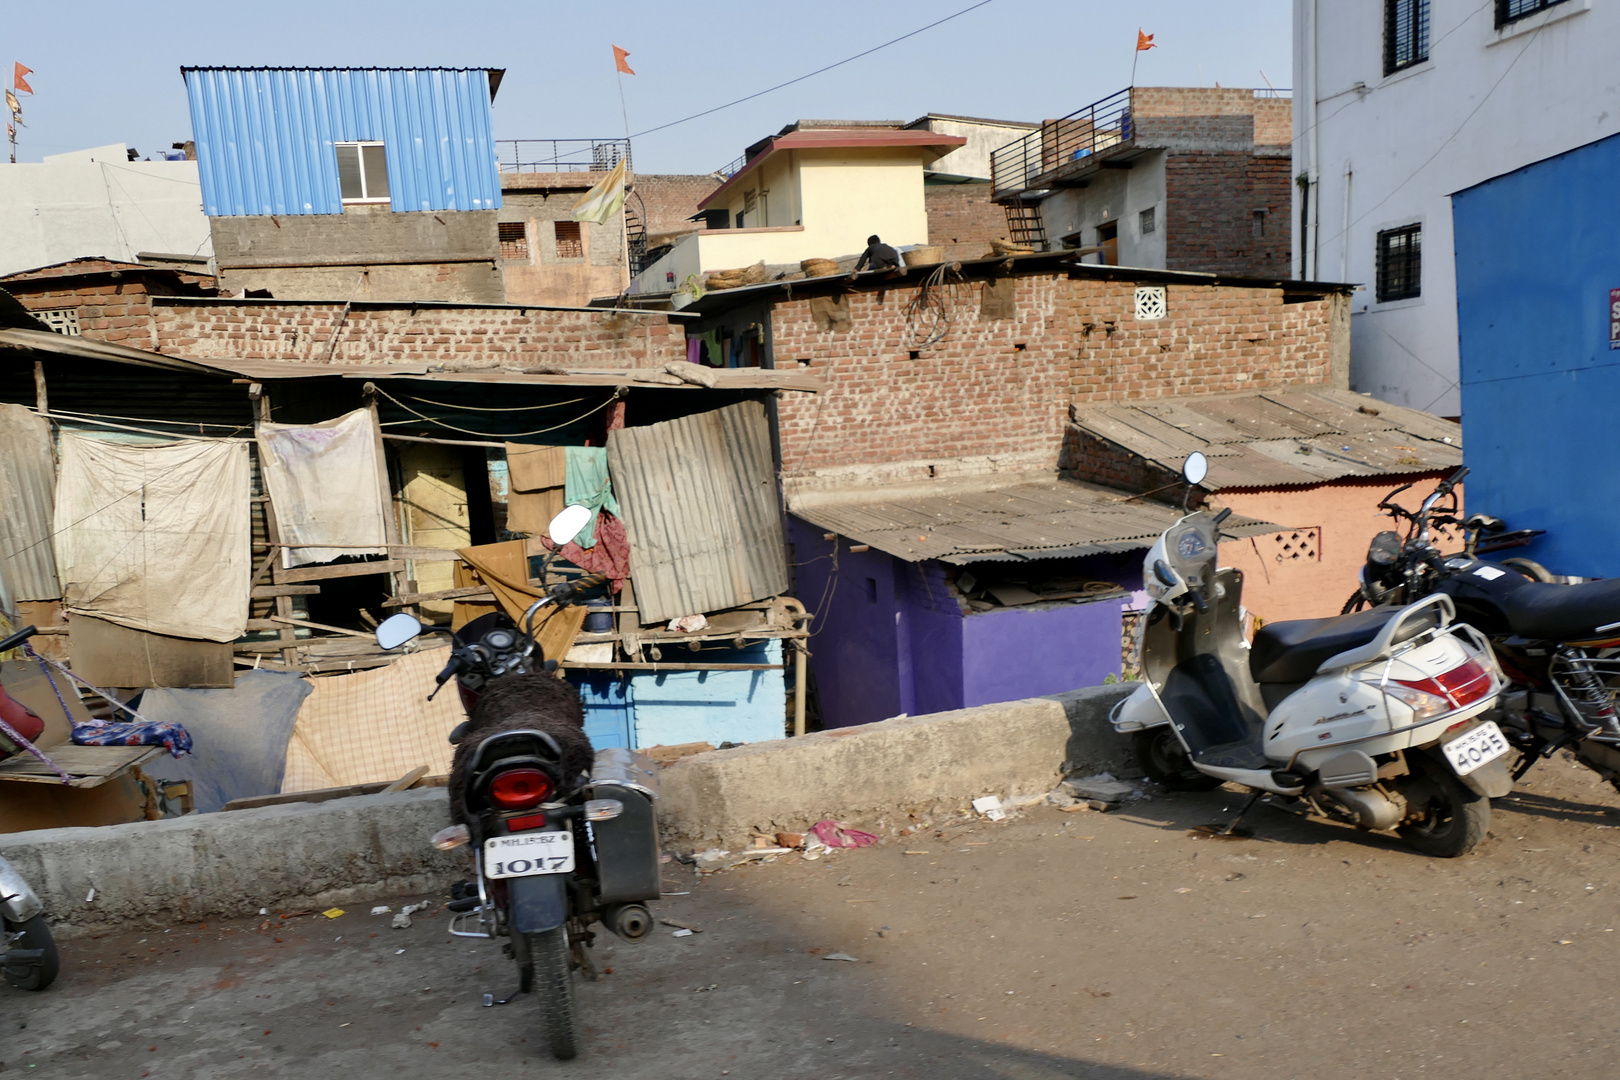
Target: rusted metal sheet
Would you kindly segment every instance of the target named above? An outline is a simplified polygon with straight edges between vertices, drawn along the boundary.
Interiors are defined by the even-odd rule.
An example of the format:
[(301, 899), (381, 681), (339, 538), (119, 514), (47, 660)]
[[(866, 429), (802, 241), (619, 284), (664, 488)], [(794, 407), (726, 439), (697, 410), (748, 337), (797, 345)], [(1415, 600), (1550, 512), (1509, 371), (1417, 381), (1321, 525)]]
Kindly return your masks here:
[(23, 406), (14, 404), (0, 404), (0, 576), (15, 601), (54, 600), (62, 595), (51, 537), (54, 511), (55, 470), (49, 421)]
[(631, 574), (643, 621), (659, 622), (683, 615), (716, 611), (783, 593), (789, 588), (781, 520), (777, 505), (769, 431), (762, 403), (747, 402), (658, 424), (614, 431), (608, 441), (608, 461), (631, 546)]
[[(799, 518), (856, 543), (867, 544), (910, 563), (934, 559), (955, 563), (1065, 557), (1142, 549), (1151, 545), (1160, 533), (1181, 516), (1177, 509), (1094, 486), (1064, 481), (1050, 481), (934, 496), (922, 495), (871, 502), (824, 501), (791, 510)], [(1231, 518), (1222, 529), (1232, 536), (1249, 536), (1275, 531), (1274, 526), (1244, 518)]]

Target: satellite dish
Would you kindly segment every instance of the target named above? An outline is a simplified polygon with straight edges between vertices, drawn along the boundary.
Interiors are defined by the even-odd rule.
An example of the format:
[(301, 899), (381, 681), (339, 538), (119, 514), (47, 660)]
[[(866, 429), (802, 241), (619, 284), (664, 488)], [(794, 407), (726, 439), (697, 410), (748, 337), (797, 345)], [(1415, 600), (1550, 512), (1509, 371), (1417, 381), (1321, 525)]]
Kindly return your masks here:
[(1208, 472), (1208, 460), (1203, 453), (1194, 451), (1184, 462), (1182, 472), (1184, 477), (1189, 484), (1196, 485), (1201, 484)]

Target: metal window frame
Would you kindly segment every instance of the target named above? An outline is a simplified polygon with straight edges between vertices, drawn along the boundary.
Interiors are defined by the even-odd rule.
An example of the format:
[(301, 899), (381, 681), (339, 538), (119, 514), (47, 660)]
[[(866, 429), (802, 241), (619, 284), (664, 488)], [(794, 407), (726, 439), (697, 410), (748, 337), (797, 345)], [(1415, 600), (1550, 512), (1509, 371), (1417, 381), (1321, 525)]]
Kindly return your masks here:
[[(1430, 0), (1385, 0), (1383, 67), (1385, 77), (1425, 62), (1429, 59)], [(1400, 32), (1403, 14), (1405, 16), (1407, 36), (1403, 39)], [(1410, 54), (1403, 59), (1400, 54), (1402, 44), (1408, 45)], [(1499, 6), (1508, 0), (1496, 0)]]
[[(368, 193), (370, 187), (368, 183), (363, 148), (372, 146), (383, 147), (385, 156), (385, 180), (386, 178), (386, 145), (383, 141), (373, 140), (364, 141), (336, 141), (332, 143), (335, 154), (345, 148), (354, 147), (356, 151), (362, 192)], [(364, 194), (359, 198), (344, 198), (340, 192), (340, 200), (343, 205), (378, 204), (392, 204), (392, 195), (374, 196)]]
[[(1384, 303), (1419, 298), (1422, 294), (1422, 222), (1415, 222), (1377, 232), (1376, 244), (1375, 297), (1377, 302)], [(1416, 244), (1406, 244), (1399, 263), (1401, 274), (1399, 282), (1394, 280), (1396, 265), (1390, 258), (1391, 241), (1399, 237), (1416, 239)]]
[[(552, 222), (553, 226), (553, 239), (556, 256), (559, 260), (566, 259), (581, 259), (585, 258), (584, 239), (584, 231), (579, 221), (560, 219)], [(572, 226), (575, 236), (567, 242), (571, 245), (577, 245), (577, 251), (572, 254), (563, 254), (564, 239), (561, 234), (561, 229), (566, 226)]]
[[(528, 223), (525, 221), (497, 222), (497, 241), (502, 261), (528, 261), (532, 258), (528, 232)], [(509, 238), (501, 235), (503, 230), (516, 232), (521, 230), (521, 235), (516, 235)], [(508, 254), (508, 245), (512, 245), (513, 254)]]
[(1139, 235), (1148, 235), (1157, 232), (1156, 205), (1138, 211), (1138, 223)]
[[(1495, 0), (1495, 28), (1500, 29), (1512, 23), (1537, 14), (1565, 2), (1565, 0)], [(1515, 7), (1522, 5), (1522, 10), (1514, 11)]]

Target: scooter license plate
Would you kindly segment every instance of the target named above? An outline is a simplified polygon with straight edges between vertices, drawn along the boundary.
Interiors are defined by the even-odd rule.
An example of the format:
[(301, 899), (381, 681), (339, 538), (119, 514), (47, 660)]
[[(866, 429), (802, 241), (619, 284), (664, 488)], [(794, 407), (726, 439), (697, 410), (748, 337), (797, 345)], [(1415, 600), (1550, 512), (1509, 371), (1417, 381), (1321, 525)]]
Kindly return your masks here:
[(523, 833), (494, 837), (485, 841), (483, 852), (483, 872), (487, 878), (496, 879), (572, 872), (576, 868), (572, 831)]
[(1507, 753), (1510, 748), (1498, 726), (1493, 721), (1486, 721), (1479, 726), (1461, 736), (1442, 745), (1443, 752), (1459, 776), (1465, 776), (1487, 763)]

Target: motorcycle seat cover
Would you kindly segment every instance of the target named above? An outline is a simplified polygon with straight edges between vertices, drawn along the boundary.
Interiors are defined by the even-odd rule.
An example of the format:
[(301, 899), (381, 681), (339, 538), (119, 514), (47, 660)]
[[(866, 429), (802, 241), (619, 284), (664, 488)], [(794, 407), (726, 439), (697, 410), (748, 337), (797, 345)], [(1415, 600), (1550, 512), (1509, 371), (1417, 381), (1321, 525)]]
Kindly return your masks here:
[(1599, 636), (1597, 628), (1620, 622), (1620, 578), (1571, 585), (1529, 582), (1499, 597), (1497, 601), (1513, 632), (1521, 637), (1551, 641), (1564, 641)]
[[(1322, 619), (1281, 621), (1266, 624), (1256, 633), (1250, 652), (1250, 672), (1257, 683), (1302, 683), (1312, 678), (1322, 663), (1340, 653), (1370, 643), (1402, 608), (1386, 606), (1359, 613)], [(1438, 624), (1438, 608), (1425, 608), (1423, 616), (1409, 620), (1402, 628), (1396, 642), (1407, 640)]]

